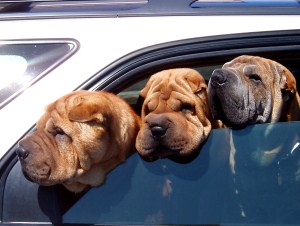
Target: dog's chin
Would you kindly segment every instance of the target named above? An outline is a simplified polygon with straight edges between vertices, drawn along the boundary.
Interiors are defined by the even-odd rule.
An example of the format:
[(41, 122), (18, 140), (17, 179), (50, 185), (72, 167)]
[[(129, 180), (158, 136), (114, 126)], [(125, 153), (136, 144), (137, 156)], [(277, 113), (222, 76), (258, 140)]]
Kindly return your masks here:
[(224, 115), (223, 114), (220, 118), (221, 121), (228, 127), (230, 127), (234, 129), (240, 129), (245, 127), (249, 124), (249, 120), (247, 119), (237, 119), (231, 120), (233, 119), (229, 119)]
[(22, 171), (25, 178), (29, 181), (34, 183), (35, 181), (32, 179), (31, 178), (26, 172), (27, 171), (22, 170), (24, 171)]
[(151, 153), (150, 151), (145, 155), (140, 155), (142, 159), (148, 162), (152, 162), (157, 160), (160, 159), (166, 159), (166, 158), (178, 163), (188, 163), (195, 159), (198, 155), (200, 152), (200, 148), (195, 149), (195, 150), (175, 149), (164, 147), (161, 146), (155, 149), (151, 149)]
[(228, 107), (231, 105), (227, 105), (226, 100), (220, 100), (217, 95), (213, 98), (212, 115), (215, 120), (221, 120), (226, 126), (234, 128), (244, 128), (251, 120), (247, 117), (249, 114), (242, 111), (233, 107)]
[(166, 158), (170, 156), (175, 154), (174, 151), (173, 151), (169, 149), (164, 147), (159, 146), (151, 149), (149, 149), (142, 154), (140, 154), (143, 160), (150, 162), (152, 162), (156, 160)]
[(52, 181), (50, 181), (44, 178), (43, 179), (35, 177), (30, 176), (25, 172), (23, 170), (23, 174), (25, 178), (29, 181), (33, 183), (36, 183), (43, 186), (51, 186), (57, 184), (59, 184)]
[(30, 173), (23, 169), (22, 171), (25, 178), (29, 181), (33, 183), (36, 183), (43, 186), (51, 186), (57, 184), (59, 183), (57, 182), (53, 181), (49, 179), (51, 174), (51, 168), (47, 173), (37, 174), (39, 175), (34, 175)]

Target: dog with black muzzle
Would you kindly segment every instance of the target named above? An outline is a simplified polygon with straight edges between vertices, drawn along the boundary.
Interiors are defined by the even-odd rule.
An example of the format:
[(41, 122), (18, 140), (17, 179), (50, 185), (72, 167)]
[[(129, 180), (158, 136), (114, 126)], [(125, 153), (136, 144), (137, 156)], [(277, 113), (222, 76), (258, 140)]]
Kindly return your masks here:
[(208, 84), (208, 97), (214, 119), (219, 119), (227, 126), (235, 128), (243, 127), (249, 124), (298, 120), (300, 119), (299, 102), (299, 96), (297, 91), (295, 78), (291, 72), (284, 66), (272, 60), (256, 56), (250, 56), (244, 55), (238, 57), (231, 61), (224, 64), (222, 68), (214, 70)]
[(217, 128), (221, 126), (220, 122), (213, 120), (207, 102), (207, 86), (205, 80), (196, 70), (184, 68), (172, 69), (162, 71), (152, 75), (144, 88), (140, 91), (140, 96), (144, 101), (142, 107), (142, 111), (141, 115), (142, 121), (141, 128), (137, 136), (136, 143), (137, 150), (142, 157), (149, 161), (153, 161), (159, 158), (163, 158), (173, 156), (177, 156), (181, 158), (191, 156), (199, 150), (199, 146), (205, 141), (210, 133), (212, 128)]

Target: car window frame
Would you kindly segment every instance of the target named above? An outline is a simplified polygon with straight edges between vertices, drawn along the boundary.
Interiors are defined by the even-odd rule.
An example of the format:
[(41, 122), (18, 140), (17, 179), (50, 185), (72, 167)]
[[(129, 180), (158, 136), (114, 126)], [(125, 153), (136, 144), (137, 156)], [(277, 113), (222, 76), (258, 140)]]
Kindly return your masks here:
[[(210, 62), (218, 62), (219, 57), (223, 60), (230, 59), (235, 56), (246, 53), (249, 54), (258, 53), (263, 54), (284, 51), (300, 51), (300, 29), (293, 31), (258, 32), (254, 33), (235, 34), (175, 41), (148, 47), (129, 54), (117, 60), (95, 74), (92, 78), (76, 88), (76, 90), (80, 89), (93, 90), (103, 90), (110, 91), (117, 93), (122, 89), (126, 88), (131, 82), (140, 80), (158, 71), (169, 68), (175, 67), (181, 67), (189, 65), (197, 65), (199, 60), (210, 60)], [(0, 162), (0, 190), (1, 194), (0, 201), (0, 215), (2, 223), (4, 189), (7, 176), (17, 161), (15, 151), (17, 144), (9, 150)], [(24, 136), (35, 130), (34, 125)], [(260, 51), (257, 53), (257, 45), (259, 45)], [(269, 41), (269, 47), (265, 42)]]
[[(68, 38), (64, 38), (66, 39), (34, 39), (12, 40), (0, 40), (0, 45), (8, 45), (6, 46), (13, 45), (33, 45), (31, 46), (37, 45), (41, 45), (46, 44), (44, 45), (59, 44), (72, 45), (73, 47), (67, 52), (63, 55), (56, 59), (54, 63), (53, 63), (49, 66), (44, 68), (41, 72), (36, 75), (32, 76), (31, 74), (31, 79), (23, 84), (21, 84), (21, 87), (15, 90), (9, 95), (1, 102), (0, 103), (0, 109), (4, 107), (21, 94), (28, 88), (36, 83), (43, 78), (50, 72), (57, 68), (67, 60), (73, 56), (80, 48), (80, 44), (77, 40)], [(9, 90), (9, 85), (13, 84), (14, 81), (6, 86), (2, 88), (4, 89), (8, 88)], [(25, 75), (20, 76), (21, 77)]]

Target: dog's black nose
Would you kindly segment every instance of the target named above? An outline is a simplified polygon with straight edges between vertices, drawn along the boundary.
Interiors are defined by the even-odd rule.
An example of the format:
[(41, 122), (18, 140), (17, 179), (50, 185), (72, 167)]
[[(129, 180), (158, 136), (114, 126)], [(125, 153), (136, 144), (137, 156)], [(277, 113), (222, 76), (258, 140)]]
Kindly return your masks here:
[(153, 126), (149, 129), (151, 129), (151, 133), (154, 137), (159, 138), (163, 137), (165, 134), (167, 130), (167, 127), (157, 126)]
[(223, 85), (224, 83), (225, 85), (226, 79), (226, 75), (225, 75), (223, 70), (221, 69), (217, 69), (215, 70), (214, 70), (210, 79), (211, 79), (211, 85), (215, 87), (218, 87)]
[(27, 151), (24, 147), (20, 146), (16, 149), (16, 154), (17, 154), (19, 158), (23, 160), (27, 158), (29, 154), (28, 149)]

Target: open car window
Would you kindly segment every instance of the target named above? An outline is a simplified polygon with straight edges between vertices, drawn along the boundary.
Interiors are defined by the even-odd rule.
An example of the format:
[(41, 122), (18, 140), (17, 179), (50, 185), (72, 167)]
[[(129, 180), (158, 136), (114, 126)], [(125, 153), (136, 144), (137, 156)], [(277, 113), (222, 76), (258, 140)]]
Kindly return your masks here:
[[(299, 200), (296, 196), (300, 185), (300, 165), (300, 135), (299, 130), (300, 122), (285, 122), (250, 126), (240, 130), (224, 129), (214, 129), (205, 143), (201, 148), (200, 153), (192, 162), (181, 163), (167, 159), (161, 159), (154, 162), (143, 161), (138, 154), (134, 155), (110, 174), (104, 186), (92, 189), (64, 214), (62, 219), (64, 223), (103, 224), (158, 224), (171, 225), (180, 224), (184, 225), (189, 224), (203, 225), (210, 224), (261, 224), (265, 225), (284, 224), (300, 224), (299, 210)], [(149, 78), (147, 77), (117, 93), (129, 103), (134, 106), (138, 100), (139, 92), (145, 85)], [(223, 65), (216, 62), (215, 66), (210, 64), (194, 67), (208, 81), (213, 70)], [(284, 62), (292, 70), (295, 76), (299, 77), (297, 68), (294, 61)], [(83, 208), (87, 211), (82, 212)]]

